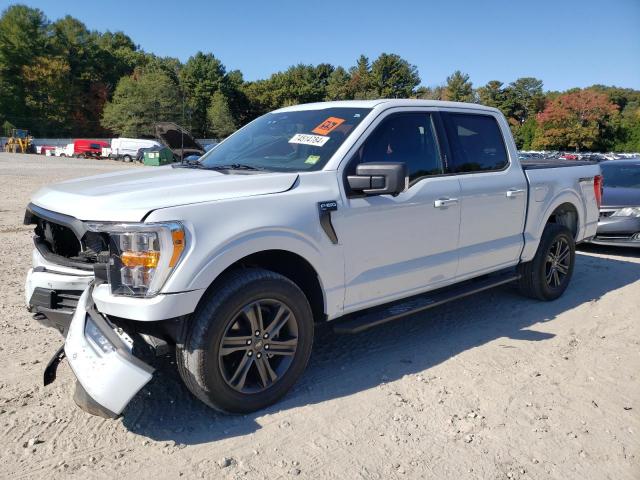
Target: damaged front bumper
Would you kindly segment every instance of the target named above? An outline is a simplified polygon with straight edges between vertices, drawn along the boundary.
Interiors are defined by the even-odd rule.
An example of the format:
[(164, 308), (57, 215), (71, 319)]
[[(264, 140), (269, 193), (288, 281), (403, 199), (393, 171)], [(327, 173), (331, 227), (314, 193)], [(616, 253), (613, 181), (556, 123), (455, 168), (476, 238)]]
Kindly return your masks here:
[(78, 382), (74, 399), (80, 407), (93, 414), (114, 418), (118, 416), (133, 397), (152, 377), (154, 369), (132, 354), (133, 342), (121, 329), (116, 328), (100, 313), (96, 310), (91, 295), (93, 286), (89, 286), (82, 294), (70, 324), (64, 347), (65, 354)]

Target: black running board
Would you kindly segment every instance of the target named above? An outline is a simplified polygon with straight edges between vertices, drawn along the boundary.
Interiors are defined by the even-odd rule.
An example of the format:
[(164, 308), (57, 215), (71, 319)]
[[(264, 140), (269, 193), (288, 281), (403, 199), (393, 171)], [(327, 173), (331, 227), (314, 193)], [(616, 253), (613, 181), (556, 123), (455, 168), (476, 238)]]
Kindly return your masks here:
[(489, 289), (518, 280), (521, 276), (511, 269), (507, 273), (493, 274), (432, 291), (388, 304), (373, 308), (347, 316), (342, 320), (335, 320), (334, 331), (340, 334), (355, 334), (376, 326), (435, 307), (439, 305)]

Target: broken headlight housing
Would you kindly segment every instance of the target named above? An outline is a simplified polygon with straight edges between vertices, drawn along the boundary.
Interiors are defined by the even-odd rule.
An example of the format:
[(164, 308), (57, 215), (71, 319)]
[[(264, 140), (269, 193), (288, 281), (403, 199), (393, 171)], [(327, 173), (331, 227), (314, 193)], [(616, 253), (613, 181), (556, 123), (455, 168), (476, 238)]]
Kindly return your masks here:
[(151, 297), (158, 293), (180, 260), (185, 249), (185, 229), (179, 222), (167, 222), (169, 223), (103, 224), (88, 224), (88, 230), (108, 235), (109, 253), (109, 258), (107, 266), (107, 276), (111, 289), (111, 294), (140, 297)]

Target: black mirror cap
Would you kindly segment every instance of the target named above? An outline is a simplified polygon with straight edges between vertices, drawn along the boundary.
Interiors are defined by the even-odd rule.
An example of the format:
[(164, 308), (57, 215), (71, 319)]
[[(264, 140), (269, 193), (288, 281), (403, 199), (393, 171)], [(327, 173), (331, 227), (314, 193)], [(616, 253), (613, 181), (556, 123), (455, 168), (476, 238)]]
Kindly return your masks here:
[(386, 194), (397, 195), (407, 189), (408, 183), (408, 178), (406, 164), (402, 162), (379, 162), (377, 163), (362, 163), (357, 166), (356, 171), (356, 175), (347, 177), (348, 183), (351, 189), (357, 192), (361, 192), (366, 195), (382, 195)]

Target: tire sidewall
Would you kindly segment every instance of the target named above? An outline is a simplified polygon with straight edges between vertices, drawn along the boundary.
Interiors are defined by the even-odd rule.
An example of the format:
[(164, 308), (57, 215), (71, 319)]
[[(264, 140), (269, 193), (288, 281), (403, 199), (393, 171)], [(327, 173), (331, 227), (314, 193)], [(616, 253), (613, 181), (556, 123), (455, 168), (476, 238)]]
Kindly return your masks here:
[[(306, 367), (311, 351), (313, 340), (313, 320), (311, 310), (305, 296), (294, 283), (282, 276), (282, 280), (272, 278), (246, 283), (243, 288), (213, 296), (194, 314), (192, 329), (201, 331), (191, 336), (186, 348), (201, 351), (201, 357), (198, 364), (202, 370), (198, 372), (203, 380), (203, 391), (208, 398), (216, 397), (213, 401), (215, 407), (228, 412), (244, 413), (257, 410), (276, 401), (286, 393), (300, 376)], [(263, 391), (249, 394), (236, 391), (226, 383), (222, 375), (219, 360), (219, 352), (222, 339), (230, 322), (243, 307), (261, 299), (272, 299), (284, 303), (292, 312), (298, 324), (298, 343), (295, 356), (288, 370), (274, 385)]]
[[(554, 225), (554, 227), (546, 237), (544, 241), (536, 267), (537, 271), (537, 275), (540, 283), (540, 290), (545, 299), (552, 300), (561, 296), (567, 288), (570, 282), (573, 273), (575, 262), (575, 243), (570, 230), (562, 226)], [(546, 258), (555, 242), (561, 238), (565, 239), (570, 249), (570, 260), (567, 273), (558, 287), (551, 287), (546, 280)]]

